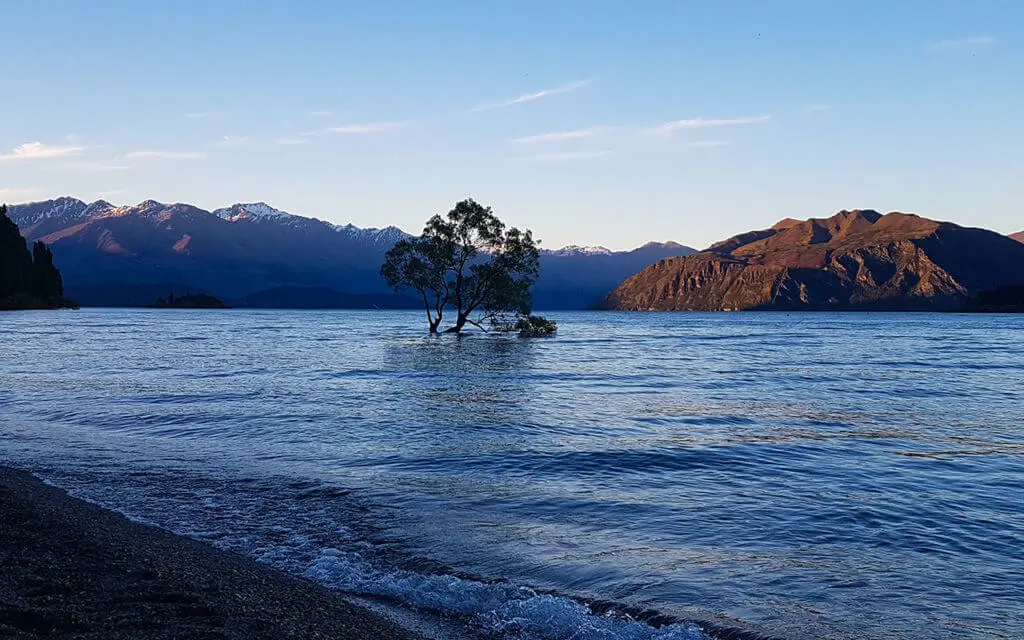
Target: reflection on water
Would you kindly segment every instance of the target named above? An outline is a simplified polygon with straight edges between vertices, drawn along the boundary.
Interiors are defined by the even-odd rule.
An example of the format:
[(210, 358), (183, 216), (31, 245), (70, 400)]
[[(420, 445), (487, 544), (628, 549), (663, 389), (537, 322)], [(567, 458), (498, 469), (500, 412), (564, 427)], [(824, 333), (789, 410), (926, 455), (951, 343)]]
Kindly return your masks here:
[[(531, 340), (507, 336), (424, 336), (419, 314), (399, 312), (89, 311), (0, 315), (5, 357), (0, 366), (0, 459), (29, 466), (74, 491), (147, 520), (244, 552), (336, 587), (471, 616), (475, 623), (514, 637), (693, 638), (695, 630), (683, 624), (660, 629), (622, 620), (643, 610), (790, 638), (1024, 638), (1024, 342), (1024, 317), (915, 314), (680, 314), (562, 313), (558, 338)], [(588, 616), (576, 602), (545, 593), (604, 603), (614, 617)]]

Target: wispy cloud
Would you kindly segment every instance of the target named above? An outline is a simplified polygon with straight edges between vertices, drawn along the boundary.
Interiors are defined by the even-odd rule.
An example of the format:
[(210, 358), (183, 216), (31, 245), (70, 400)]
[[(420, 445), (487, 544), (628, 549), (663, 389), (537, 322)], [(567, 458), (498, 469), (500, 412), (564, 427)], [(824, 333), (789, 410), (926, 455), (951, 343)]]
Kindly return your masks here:
[(193, 160), (205, 158), (205, 154), (198, 152), (165, 151), (157, 150), (141, 150), (128, 153), (123, 158), (127, 160), (148, 160), (152, 159), (177, 160)]
[(586, 151), (568, 152), (546, 153), (539, 154), (517, 158), (517, 159), (522, 160), (540, 162), (557, 162), (593, 159), (604, 157), (611, 155), (613, 151), (607, 150), (600, 150), (598, 151)]
[(283, 137), (275, 140), (275, 144), (280, 145), (288, 146), (301, 145), (307, 144), (310, 140), (307, 138)]
[(932, 45), (933, 50), (953, 51), (971, 51), (990, 47), (998, 43), (998, 38), (991, 36), (975, 36), (945, 40)]
[(0, 188), (0, 202), (19, 202), (29, 200), (40, 196), (44, 192), (40, 189), (36, 188)]
[(333, 134), (357, 134), (380, 133), (395, 131), (407, 127), (409, 122), (373, 122), (371, 123), (361, 123), (330, 127), (322, 130), (322, 133)]
[(109, 190), (97, 192), (96, 196), (101, 199), (105, 199), (111, 197), (123, 194), (129, 191), (126, 189), (112, 189), (114, 190)]
[(223, 149), (232, 148), (237, 148), (247, 146), (251, 141), (248, 136), (224, 136), (214, 144), (214, 147)]
[(306, 116), (313, 117), (325, 117), (333, 115), (334, 112), (330, 110), (314, 110), (308, 112)]
[(720, 118), (716, 119), (700, 118), (685, 119), (666, 122), (656, 126), (647, 128), (645, 132), (653, 134), (667, 134), (683, 130), (758, 124), (769, 122), (771, 115), (762, 115), (753, 117), (729, 118)]
[[(311, 131), (305, 132), (299, 135), (306, 137), (312, 137), (335, 134), (346, 135), (384, 133), (396, 131), (407, 127), (410, 123), (402, 121), (384, 121), (380, 122), (355, 123), (344, 125), (328, 127)], [(282, 138), (282, 140), (292, 140), (292, 138)]]
[(104, 172), (125, 170), (131, 167), (124, 164), (119, 164), (112, 161), (75, 161), (66, 163), (63, 166), (70, 169), (94, 172)]
[(514, 98), (502, 101), (478, 105), (473, 107), (468, 110), (470, 112), (476, 112), (512, 106), (537, 100), (554, 95), (562, 94), (571, 92), (592, 84), (597, 79), (592, 78), (588, 79), (576, 81), (557, 87), (542, 90), (532, 93), (523, 94)]
[(687, 146), (697, 148), (709, 148), (729, 146), (732, 145), (732, 141), (720, 140), (703, 140), (699, 141), (695, 141), (689, 142)]
[(583, 129), (573, 130), (534, 135), (511, 139), (512, 144), (536, 144), (555, 143), (585, 139), (589, 139), (606, 135), (615, 131), (615, 127), (602, 126)]
[(16, 147), (8, 153), (4, 154), (0, 154), (0, 161), (36, 160), (47, 159), (60, 158), (77, 155), (83, 151), (86, 147), (75, 145), (48, 145), (38, 141), (25, 143)]
[(829, 105), (821, 104), (811, 104), (803, 107), (801, 111), (806, 114), (815, 113), (827, 110), (830, 108)]

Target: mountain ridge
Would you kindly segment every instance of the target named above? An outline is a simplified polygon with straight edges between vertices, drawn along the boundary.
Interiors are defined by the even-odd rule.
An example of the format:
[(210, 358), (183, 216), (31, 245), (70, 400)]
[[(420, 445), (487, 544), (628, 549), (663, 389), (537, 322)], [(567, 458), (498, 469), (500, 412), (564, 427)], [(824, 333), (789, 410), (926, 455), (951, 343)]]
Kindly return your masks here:
[(830, 217), (795, 221), (788, 218), (770, 228), (738, 234), (693, 255), (661, 261), (625, 280), (602, 301), (603, 307), (632, 310), (877, 310), (952, 310), (983, 291), (1024, 283), (1024, 246), (992, 231), (966, 227), (900, 212), (882, 213), (867, 209), (841, 211)]
[[(135, 205), (115, 205), (103, 199), (90, 202), (69, 196), (62, 196), (57, 198), (9, 205), (10, 210), (17, 212), (17, 221), (27, 238), (33, 234), (35, 225), (47, 220), (70, 220), (88, 218), (95, 219), (179, 207), (186, 207), (215, 216), (229, 222), (248, 221), (285, 221), (295, 224), (311, 223), (324, 225), (336, 231), (353, 235), (364, 234), (376, 238), (383, 238), (392, 245), (401, 239), (413, 236), (393, 224), (383, 227), (359, 227), (351, 223), (336, 224), (317, 218), (295, 214), (273, 207), (265, 202), (239, 203), (208, 210), (186, 203), (164, 203), (150, 198)], [(613, 250), (603, 246), (588, 246), (571, 244), (555, 249), (541, 249), (542, 253), (553, 255), (574, 255), (578, 254), (595, 255), (622, 254), (652, 247), (658, 247), (695, 250), (675, 241), (650, 241), (633, 249)], [(23, 213), (30, 210), (36, 212), (34, 215)]]
[[(341, 225), (289, 213), (262, 202), (238, 203), (209, 211), (184, 203), (163, 203), (149, 199), (135, 205), (116, 206), (102, 199), (89, 203), (69, 196), (50, 200), (10, 206), (12, 217), (28, 240), (42, 240), (52, 246), (68, 273), (68, 288), (84, 304), (136, 304), (141, 291), (149, 291), (159, 283), (176, 282), (184, 289), (209, 291), (226, 300), (238, 300), (263, 291), (289, 287), (288, 304), (302, 304), (293, 291), (307, 291), (311, 297), (307, 304), (337, 304), (339, 299), (375, 301), (374, 305), (405, 304), (400, 299), (389, 303), (379, 296), (393, 295), (378, 273), (387, 249), (409, 234), (396, 227), (360, 228), (350, 224)], [(690, 254), (695, 250), (673, 242), (651, 243), (630, 251), (612, 251), (598, 247), (574, 247), (542, 251), (542, 277), (533, 291), (537, 308), (587, 308), (630, 274), (666, 256)], [(281, 296), (265, 296), (261, 299), (285, 299)], [(337, 295), (326, 295), (323, 290), (333, 290)]]

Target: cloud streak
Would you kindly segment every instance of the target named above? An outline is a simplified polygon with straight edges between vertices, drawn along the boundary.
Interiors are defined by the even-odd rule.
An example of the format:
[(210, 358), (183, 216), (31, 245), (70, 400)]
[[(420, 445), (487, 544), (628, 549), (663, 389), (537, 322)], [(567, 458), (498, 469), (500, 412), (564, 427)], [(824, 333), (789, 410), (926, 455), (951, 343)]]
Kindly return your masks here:
[(545, 153), (518, 158), (522, 160), (536, 162), (560, 162), (593, 159), (610, 156), (613, 152), (609, 150), (600, 150), (598, 151), (586, 151)]
[(702, 118), (683, 119), (667, 122), (645, 129), (645, 133), (656, 134), (670, 134), (678, 131), (696, 129), (757, 124), (765, 123), (771, 120), (770, 114), (752, 117), (708, 119)]
[(704, 140), (700, 141), (691, 141), (687, 146), (695, 148), (710, 148), (730, 146), (733, 142), (724, 140)]
[(129, 192), (127, 189), (112, 189), (114, 190), (109, 190), (97, 192), (96, 196), (102, 199), (119, 195)]
[(992, 46), (998, 43), (998, 38), (991, 36), (975, 36), (956, 39), (945, 40), (932, 45), (931, 49), (945, 51), (958, 51), (975, 50)]
[(601, 126), (584, 129), (548, 133), (515, 138), (510, 141), (514, 144), (545, 144), (596, 138), (606, 135), (614, 131), (614, 127)]
[(357, 134), (380, 133), (395, 131), (407, 127), (409, 122), (375, 122), (373, 123), (363, 123), (332, 127), (328, 127), (324, 131), (331, 134)]
[(251, 141), (248, 136), (242, 136), (238, 137), (234, 136), (224, 136), (214, 144), (213, 147), (224, 149), (237, 148), (247, 146)]
[(202, 159), (206, 157), (204, 153), (196, 152), (164, 151), (157, 150), (141, 150), (128, 153), (123, 158), (127, 160), (193, 160)]
[(37, 188), (0, 188), (0, 202), (15, 201), (24, 201), (41, 195), (42, 190)]
[(104, 172), (125, 170), (130, 168), (129, 166), (106, 161), (74, 161), (62, 165), (70, 169), (93, 172)]
[(82, 152), (86, 147), (74, 145), (48, 145), (37, 141), (25, 143), (16, 147), (8, 153), (4, 154), (0, 154), (0, 161), (19, 161), (61, 158), (76, 155)]
[[(355, 123), (351, 124), (323, 128), (312, 131), (306, 132), (300, 135), (308, 137), (336, 134), (337, 135), (354, 135), (393, 132), (407, 127), (410, 122), (400, 121), (383, 121), (381, 122)], [(290, 138), (283, 138), (279, 140), (294, 140)]]
[(523, 94), (514, 98), (498, 102), (481, 104), (468, 109), (469, 112), (477, 112), (507, 107), (534, 101), (554, 95), (562, 94), (572, 92), (591, 84), (596, 80), (593, 78), (573, 82), (557, 87), (541, 90), (533, 93)]

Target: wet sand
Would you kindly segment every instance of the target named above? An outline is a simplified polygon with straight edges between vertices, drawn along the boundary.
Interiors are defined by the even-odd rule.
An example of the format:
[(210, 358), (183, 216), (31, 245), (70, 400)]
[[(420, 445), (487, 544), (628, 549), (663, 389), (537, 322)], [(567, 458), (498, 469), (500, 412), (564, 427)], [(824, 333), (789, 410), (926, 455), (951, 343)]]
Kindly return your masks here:
[(47, 485), (27, 472), (0, 467), (0, 637), (19, 639), (46, 637), (106, 640), (221, 639), (379, 639), (412, 640), (419, 637), (385, 617), (347, 601), (341, 595), (304, 580), (294, 578), (242, 556), (151, 527), (132, 522), (121, 515), (68, 496), (64, 491)]

